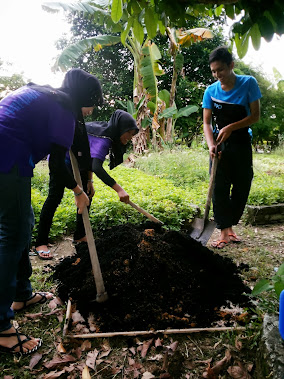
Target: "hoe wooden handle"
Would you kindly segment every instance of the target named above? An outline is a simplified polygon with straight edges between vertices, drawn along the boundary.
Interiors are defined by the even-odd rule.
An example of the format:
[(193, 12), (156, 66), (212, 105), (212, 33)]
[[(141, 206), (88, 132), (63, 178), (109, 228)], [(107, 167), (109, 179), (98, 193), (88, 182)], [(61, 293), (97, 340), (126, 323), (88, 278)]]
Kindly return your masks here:
[[(96, 300), (100, 302), (106, 301), (108, 297), (106, 293), (101, 271), (94, 239), (92, 230), (89, 218), (87, 207), (85, 207), (82, 214), (84, 226), (86, 234), (87, 241), (93, 272), (97, 291), (97, 295)], [(72, 151), (69, 152), (73, 171), (74, 177), (78, 185), (82, 188), (82, 184), (81, 177), (77, 161)]]
[(131, 201), (129, 201), (129, 205), (131, 206), (139, 212), (143, 214), (152, 221), (153, 221), (162, 225), (163, 225), (163, 222), (158, 219), (146, 211), (142, 208), (137, 205)]

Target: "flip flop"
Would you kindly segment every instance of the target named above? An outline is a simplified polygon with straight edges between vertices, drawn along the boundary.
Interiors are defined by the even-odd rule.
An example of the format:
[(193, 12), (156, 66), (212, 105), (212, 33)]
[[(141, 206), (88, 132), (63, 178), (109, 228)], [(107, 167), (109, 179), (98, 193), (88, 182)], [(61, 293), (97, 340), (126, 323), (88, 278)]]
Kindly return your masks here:
[(220, 249), (224, 248), (226, 245), (230, 243), (231, 242), (229, 242), (225, 240), (216, 240), (218, 241), (213, 241), (211, 245), (211, 247), (215, 248)]
[[(32, 338), (22, 333), (19, 333), (17, 329), (15, 333), (0, 333), (0, 338), (11, 337), (16, 336), (18, 341), (15, 345), (9, 348), (4, 346), (0, 345), (0, 351), (2, 352), (16, 354), (21, 354), (25, 355), (30, 354), (36, 351), (42, 344), (42, 340), (38, 338), (38, 344), (31, 350), (27, 349), (25, 353), (23, 349), (23, 344), (28, 341), (32, 340)], [(21, 340), (20, 336), (25, 336), (26, 338), (22, 340)], [(15, 351), (15, 350), (18, 346), (20, 349), (19, 351)]]
[[(30, 298), (24, 301), (21, 301), (25, 304), (19, 309), (15, 310), (13, 308), (14, 313), (16, 313), (20, 312), (29, 307), (39, 304), (43, 304), (47, 302), (47, 300), (49, 300), (46, 295), (49, 293), (45, 292), (35, 292)], [(27, 304), (27, 302), (31, 300), (37, 296), (38, 295), (42, 296), (40, 297), (42, 298), (38, 301), (33, 303)]]
[(50, 254), (50, 250), (46, 251), (40, 250), (39, 251), (34, 248), (33, 251), (35, 254), (33, 255), (36, 255), (40, 258), (38, 259), (45, 260), (49, 260), (53, 259), (53, 256), (49, 257), (45, 257), (40, 255), (41, 254)]
[(239, 238), (235, 233), (231, 233), (230, 235), (229, 233), (229, 237), (231, 237), (235, 238), (233, 239), (230, 238), (230, 242), (235, 243), (240, 243), (242, 242)]

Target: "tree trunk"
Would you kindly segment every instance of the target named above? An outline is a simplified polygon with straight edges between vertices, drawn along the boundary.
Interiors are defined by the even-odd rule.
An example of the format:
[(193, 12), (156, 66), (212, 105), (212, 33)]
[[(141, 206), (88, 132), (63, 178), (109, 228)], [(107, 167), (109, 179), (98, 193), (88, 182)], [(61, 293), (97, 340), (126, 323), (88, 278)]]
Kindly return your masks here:
[[(172, 107), (174, 103), (176, 90), (176, 84), (178, 75), (176, 67), (176, 57), (177, 53), (176, 50), (173, 56), (174, 60), (173, 69), (173, 74), (171, 86), (170, 95), (169, 107)], [(174, 119), (170, 118), (167, 120), (166, 137), (166, 142), (173, 142), (173, 120)]]
[[(147, 149), (147, 134), (145, 130), (143, 130), (142, 125), (142, 120), (146, 117), (148, 113), (147, 102), (147, 96), (145, 96), (143, 103), (140, 107), (137, 114), (136, 121), (137, 126), (139, 130), (139, 133), (135, 135), (132, 139), (134, 153), (141, 154)], [(134, 104), (138, 105), (138, 102), (142, 99), (145, 94), (143, 90), (143, 85), (141, 85), (142, 81), (142, 80), (141, 76), (138, 81), (137, 86), (134, 91)]]

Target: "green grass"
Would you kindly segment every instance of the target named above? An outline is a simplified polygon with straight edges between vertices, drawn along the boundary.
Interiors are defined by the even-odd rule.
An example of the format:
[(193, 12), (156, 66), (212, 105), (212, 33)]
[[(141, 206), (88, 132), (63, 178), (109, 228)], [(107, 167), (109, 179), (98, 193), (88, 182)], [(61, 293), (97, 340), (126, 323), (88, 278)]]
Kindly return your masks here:
[[(202, 200), (202, 196), (197, 195), (183, 188), (175, 186), (170, 180), (160, 178), (156, 178), (137, 169), (120, 166), (110, 173), (117, 181), (129, 194), (132, 201), (163, 222), (167, 228), (175, 229), (179, 229), (184, 222), (193, 218), (196, 213), (196, 208), (191, 204), (196, 204)], [(94, 178), (94, 185), (96, 192), (92, 202), (90, 213), (90, 219), (94, 231), (112, 226), (129, 222), (134, 224), (138, 224), (149, 220), (125, 203), (120, 202), (116, 192), (112, 189), (101, 182), (98, 178)], [(55, 214), (50, 234), (51, 239), (70, 233), (75, 227), (76, 210), (73, 192), (66, 189), (64, 197)], [(42, 171), (42, 164), (35, 169), (35, 175), (32, 182), (32, 201), (35, 217), (35, 225), (33, 236), (35, 237), (39, 220), (40, 212), (47, 195), (48, 181), (48, 176), (45, 167)], [(206, 184), (201, 182), (200, 189)]]
[[(165, 223), (165, 228), (180, 229), (185, 222), (192, 219), (196, 213), (196, 209), (191, 205), (196, 205), (203, 211), (205, 205), (209, 180), (208, 163), (208, 152), (200, 147), (194, 149), (181, 149), (156, 153), (151, 153), (146, 157), (141, 157), (137, 159), (135, 168), (128, 168), (122, 165), (109, 172), (115, 179), (129, 194), (132, 201)], [(254, 154), (254, 170), (255, 174), (248, 202), (252, 205), (267, 205), (284, 202), (284, 167), (282, 154), (280, 149), (280, 153), (270, 154)], [(128, 205), (120, 202), (116, 193), (94, 176), (94, 185), (96, 193), (93, 199), (90, 214), (90, 218), (94, 231), (115, 225), (129, 222), (137, 224), (147, 220), (146, 218)], [(55, 214), (50, 234), (51, 241), (65, 234), (69, 234), (75, 229), (76, 215), (73, 192), (66, 188), (64, 197)], [(35, 227), (33, 235), (35, 236), (39, 220), (40, 211), (48, 193), (49, 174), (46, 162), (40, 162), (36, 167), (32, 184), (32, 202), (35, 215)]]
[[(206, 197), (206, 192), (209, 178), (208, 167), (208, 152), (201, 148), (198, 149), (186, 149), (179, 151), (169, 151), (162, 153), (153, 153), (147, 158), (142, 157), (137, 160), (136, 167), (156, 177), (162, 177), (172, 181), (174, 185), (187, 189), (190, 193), (191, 198), (204, 204)], [(269, 205), (284, 202), (284, 167), (282, 149), (279, 148), (275, 153), (265, 154), (254, 154), (254, 177), (248, 201), (249, 205)], [(195, 204), (201, 205), (199, 202)]]

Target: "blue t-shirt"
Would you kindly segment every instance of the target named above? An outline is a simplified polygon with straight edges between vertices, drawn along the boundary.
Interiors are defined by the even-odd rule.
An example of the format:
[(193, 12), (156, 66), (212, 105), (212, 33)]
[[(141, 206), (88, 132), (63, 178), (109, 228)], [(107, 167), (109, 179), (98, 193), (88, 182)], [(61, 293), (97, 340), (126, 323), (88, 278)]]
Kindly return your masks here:
[(73, 140), (75, 124), (75, 118), (72, 112), (64, 108), (57, 102), (52, 99), (49, 95), (41, 93), (28, 87), (24, 86), (4, 98), (0, 103), (0, 172), (8, 173), (14, 165), (18, 166), (20, 175), (25, 176), (32, 176), (34, 165), (50, 153), (52, 144), (57, 144), (67, 149), (71, 147)]
[[(203, 108), (212, 109), (213, 125), (218, 127), (219, 130), (227, 125), (241, 120), (251, 114), (249, 104), (261, 98), (261, 93), (259, 87), (255, 78), (247, 75), (236, 75), (235, 87), (229, 91), (222, 90), (220, 81), (217, 81), (208, 87), (205, 92), (203, 98)], [(238, 140), (249, 138), (248, 127), (246, 127), (233, 132), (230, 138)]]

